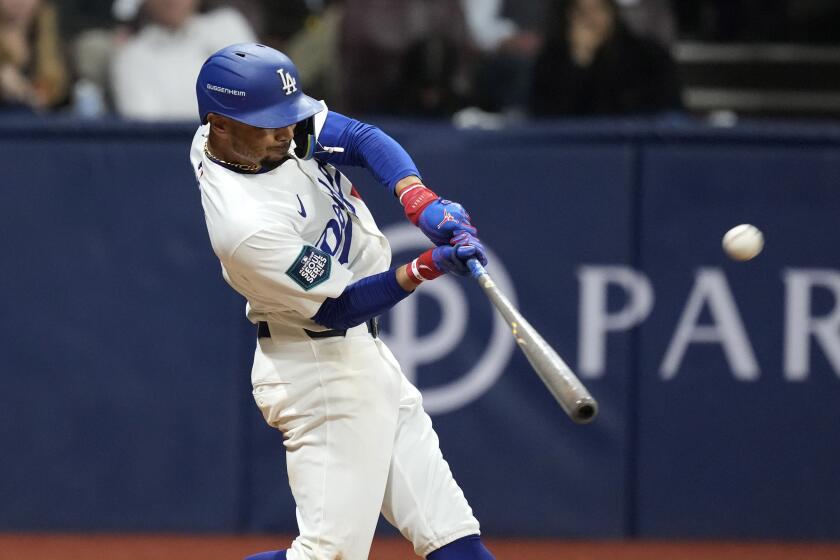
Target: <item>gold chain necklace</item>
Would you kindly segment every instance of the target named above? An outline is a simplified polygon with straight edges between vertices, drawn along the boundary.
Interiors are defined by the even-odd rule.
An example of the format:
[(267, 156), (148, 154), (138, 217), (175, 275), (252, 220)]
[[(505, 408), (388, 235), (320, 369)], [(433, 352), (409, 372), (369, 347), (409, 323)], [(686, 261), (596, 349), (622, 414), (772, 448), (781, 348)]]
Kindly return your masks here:
[(217, 157), (212, 154), (209, 150), (207, 141), (205, 141), (204, 148), (204, 152), (208, 158), (215, 162), (228, 166), (234, 167), (248, 172), (254, 172), (260, 170), (262, 166), (259, 164), (243, 164), (228, 162)]

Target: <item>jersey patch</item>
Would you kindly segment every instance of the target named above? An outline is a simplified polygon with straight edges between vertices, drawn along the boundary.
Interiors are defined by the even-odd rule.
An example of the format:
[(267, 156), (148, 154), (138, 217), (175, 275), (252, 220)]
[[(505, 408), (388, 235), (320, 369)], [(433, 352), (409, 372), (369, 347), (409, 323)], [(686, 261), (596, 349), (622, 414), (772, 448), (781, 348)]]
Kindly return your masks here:
[(328, 254), (312, 246), (304, 246), (296, 260), (285, 273), (300, 286), (307, 291), (326, 281), (330, 275), (331, 260)]

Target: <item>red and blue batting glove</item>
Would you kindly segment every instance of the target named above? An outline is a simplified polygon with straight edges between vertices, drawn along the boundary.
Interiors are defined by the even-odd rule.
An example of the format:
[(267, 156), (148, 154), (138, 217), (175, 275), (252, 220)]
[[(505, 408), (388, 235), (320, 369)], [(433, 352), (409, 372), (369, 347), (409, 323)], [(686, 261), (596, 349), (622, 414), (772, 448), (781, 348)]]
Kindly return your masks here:
[(477, 248), (473, 246), (464, 246), (460, 245), (452, 246), (444, 245), (426, 251), (407, 265), (406, 272), (410, 280), (418, 285), (424, 281), (434, 279), (446, 273), (450, 273), (462, 276), (470, 276), (470, 271), (466, 263), (471, 258), (475, 258), (477, 254)]
[(450, 243), (453, 246), (459, 246), (472, 247), (476, 249), (474, 257), (484, 266), (486, 266), (488, 262), (482, 242), (472, 233), (466, 231), (462, 231), (457, 233), (451, 238)]
[(414, 183), (405, 188), (400, 195), (400, 201), (403, 206), (407, 218), (415, 225), (436, 245), (449, 245), (454, 235), (465, 232), (475, 235), (478, 231), (470, 222), (470, 216), (460, 204), (441, 198), (421, 183)]

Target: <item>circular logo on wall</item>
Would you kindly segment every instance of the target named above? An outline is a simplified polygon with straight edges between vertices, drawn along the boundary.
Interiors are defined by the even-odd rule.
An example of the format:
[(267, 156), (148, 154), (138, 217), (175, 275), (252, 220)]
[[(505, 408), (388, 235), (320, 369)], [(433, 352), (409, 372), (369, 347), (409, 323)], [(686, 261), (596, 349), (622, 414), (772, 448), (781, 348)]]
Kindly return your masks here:
[[(455, 278), (447, 275), (423, 284), (417, 290), (418, 294), (434, 299), (440, 311), (440, 317), (434, 329), (421, 334), (418, 323), (418, 297), (406, 298), (387, 313), (390, 328), (388, 333), (383, 333), (382, 338), (395, 354), (406, 376), (412, 383), (417, 384), (418, 370), (421, 366), (438, 362), (455, 350), (470, 331), (468, 307), (470, 301), (466, 293), (466, 283), (474, 281), (468, 278)], [(493, 319), (488, 340), (483, 345), (483, 353), (470, 362), (474, 365), (454, 380), (443, 384), (422, 388), (424, 407), (429, 414), (439, 414), (459, 409), (477, 399), (493, 385), (505, 369), (514, 349), (514, 342), (508, 326), (487, 300), (481, 297), (480, 301), (490, 309)], [(394, 254), (415, 250), (419, 252), (428, 248), (430, 243), (417, 228), (409, 224), (400, 224), (383, 229)], [(501, 262), (495, 254), (487, 250), (489, 262), (488, 269), (496, 283), (515, 306), (517, 302), (512, 283)]]

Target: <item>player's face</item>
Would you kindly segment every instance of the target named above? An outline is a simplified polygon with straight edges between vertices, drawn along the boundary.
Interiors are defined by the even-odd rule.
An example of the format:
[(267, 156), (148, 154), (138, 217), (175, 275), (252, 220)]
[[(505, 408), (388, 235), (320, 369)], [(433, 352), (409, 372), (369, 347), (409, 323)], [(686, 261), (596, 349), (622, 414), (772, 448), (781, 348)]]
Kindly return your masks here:
[(287, 158), (296, 125), (280, 128), (258, 128), (231, 120), (233, 125), (230, 137), (230, 147), (238, 159), (261, 164), (265, 167), (275, 166)]

